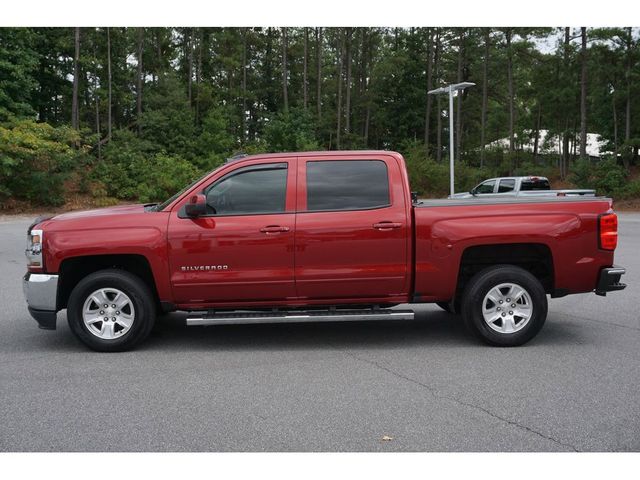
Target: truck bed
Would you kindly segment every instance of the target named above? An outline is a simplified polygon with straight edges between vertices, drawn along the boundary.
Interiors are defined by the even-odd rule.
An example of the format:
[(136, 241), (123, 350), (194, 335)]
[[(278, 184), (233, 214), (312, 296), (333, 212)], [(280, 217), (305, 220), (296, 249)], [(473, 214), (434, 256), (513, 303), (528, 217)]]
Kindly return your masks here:
[(512, 262), (508, 255), (515, 251), (526, 260), (531, 256), (531, 262), (542, 262), (549, 276), (547, 291), (553, 296), (592, 291), (597, 282), (600, 269), (613, 265), (613, 252), (598, 248), (598, 216), (611, 210), (612, 199), (599, 197), (509, 197), (481, 199), (477, 198), (420, 200), (414, 204), (413, 212), (415, 225), (415, 277), (414, 300), (419, 301), (446, 301), (455, 290), (465, 269), (460, 266), (469, 261), (508, 263)]

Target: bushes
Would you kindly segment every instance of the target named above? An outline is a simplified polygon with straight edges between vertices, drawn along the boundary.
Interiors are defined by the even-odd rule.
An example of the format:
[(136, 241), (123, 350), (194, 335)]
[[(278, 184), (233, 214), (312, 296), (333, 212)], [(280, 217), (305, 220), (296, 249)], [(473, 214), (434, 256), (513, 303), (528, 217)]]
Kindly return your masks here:
[(92, 183), (89, 191), (96, 197), (114, 197), (119, 199), (145, 202), (162, 201), (186, 185), (199, 175), (199, 170), (191, 163), (177, 155), (168, 154), (162, 151), (153, 153), (153, 146), (147, 141), (138, 139), (134, 134), (126, 130), (115, 132), (113, 142), (106, 147), (104, 160), (97, 162), (91, 175)]
[(37, 204), (57, 206), (64, 203), (64, 195), (63, 182), (74, 167), (86, 158), (86, 148), (82, 143), (81, 134), (68, 127), (55, 128), (45, 123), (37, 123), (31, 120), (22, 120), (0, 127), (0, 197), (3, 201), (10, 197), (27, 200)]
[(630, 190), (627, 181), (628, 174), (624, 168), (616, 163), (614, 159), (608, 159), (592, 163), (588, 160), (579, 160), (573, 168), (570, 178), (572, 182), (580, 188), (595, 188), (598, 195), (605, 195), (617, 198), (624, 198), (629, 196)]

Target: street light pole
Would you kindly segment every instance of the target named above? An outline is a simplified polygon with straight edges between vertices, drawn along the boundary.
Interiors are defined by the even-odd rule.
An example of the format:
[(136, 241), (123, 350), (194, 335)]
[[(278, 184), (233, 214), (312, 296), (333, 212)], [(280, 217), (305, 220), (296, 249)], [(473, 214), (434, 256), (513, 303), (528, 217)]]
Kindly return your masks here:
[(453, 196), (455, 192), (454, 185), (454, 144), (454, 127), (453, 110), (453, 89), (451, 84), (449, 87), (449, 118), (450, 130), (449, 134), (450, 156), (450, 195)]
[(449, 137), (450, 165), (450, 196), (454, 195), (454, 157), (455, 159), (454, 150), (454, 132), (453, 109), (453, 105), (454, 91), (461, 91), (468, 87), (475, 86), (475, 83), (469, 82), (463, 82), (461, 83), (453, 84), (429, 91), (428, 94), (440, 94), (449, 93), (449, 122), (450, 126)]

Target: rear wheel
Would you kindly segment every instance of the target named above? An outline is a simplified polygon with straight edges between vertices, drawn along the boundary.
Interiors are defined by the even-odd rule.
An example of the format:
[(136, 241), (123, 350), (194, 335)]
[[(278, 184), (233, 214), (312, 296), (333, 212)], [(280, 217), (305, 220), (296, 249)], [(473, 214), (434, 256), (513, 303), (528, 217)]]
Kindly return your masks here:
[(90, 348), (99, 351), (123, 351), (131, 348), (146, 338), (154, 324), (156, 312), (154, 298), (148, 286), (138, 277), (128, 272), (114, 269), (92, 273), (79, 282), (71, 293), (67, 307), (68, 322), (73, 333)]
[(466, 287), (462, 302), (462, 312), (465, 323), (472, 333), (491, 345), (500, 346), (519, 346), (531, 340), (540, 330), (544, 324), (547, 314), (547, 299), (543, 286), (532, 274), (521, 268), (509, 265), (503, 265), (485, 269), (474, 276)]

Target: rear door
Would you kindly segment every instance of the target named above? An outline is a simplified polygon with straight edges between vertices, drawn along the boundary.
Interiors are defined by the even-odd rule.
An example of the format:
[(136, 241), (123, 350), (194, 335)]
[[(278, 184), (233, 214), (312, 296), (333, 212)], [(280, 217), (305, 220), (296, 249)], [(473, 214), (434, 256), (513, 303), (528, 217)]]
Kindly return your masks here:
[(344, 301), (352, 299), (379, 298), (407, 294), (409, 274), (407, 267), (408, 241), (411, 231), (400, 172), (400, 166), (395, 158), (382, 155), (378, 157), (300, 157), (298, 161), (298, 208), (295, 239), (296, 246), (295, 265), (296, 286), (299, 297), (312, 300), (333, 299)]

